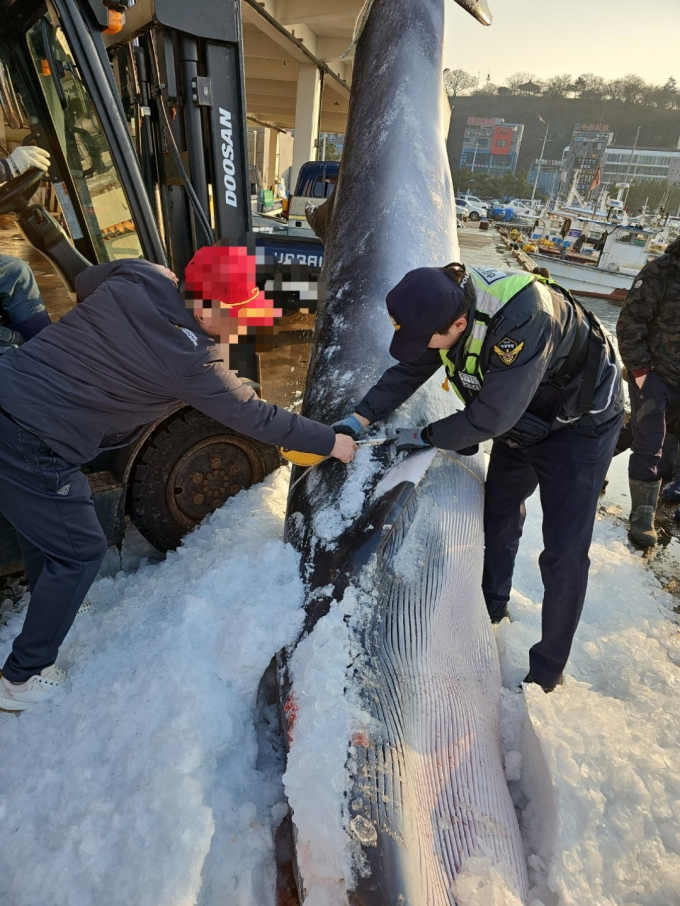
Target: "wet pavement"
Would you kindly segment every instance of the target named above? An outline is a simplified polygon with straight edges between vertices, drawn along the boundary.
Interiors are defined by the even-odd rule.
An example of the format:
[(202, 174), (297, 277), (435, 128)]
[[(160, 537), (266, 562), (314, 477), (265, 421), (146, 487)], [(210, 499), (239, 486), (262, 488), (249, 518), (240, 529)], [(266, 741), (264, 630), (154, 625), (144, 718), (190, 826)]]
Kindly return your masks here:
[(0, 215), (0, 253), (23, 260), (29, 264), (36, 278), (48, 311), (53, 321), (60, 319), (74, 304), (60, 277), (51, 264), (43, 255), (30, 246), (18, 229), (13, 215)]

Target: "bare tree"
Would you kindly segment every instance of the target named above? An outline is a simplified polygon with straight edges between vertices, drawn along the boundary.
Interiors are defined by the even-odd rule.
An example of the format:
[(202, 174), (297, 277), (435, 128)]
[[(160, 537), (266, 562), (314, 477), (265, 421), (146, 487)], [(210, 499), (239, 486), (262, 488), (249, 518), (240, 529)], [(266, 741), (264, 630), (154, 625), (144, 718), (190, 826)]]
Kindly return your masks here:
[(520, 86), (532, 82), (536, 83), (537, 81), (534, 74), (524, 71), (518, 71), (505, 80), (505, 84), (513, 95), (520, 93)]
[(621, 80), (621, 86), (624, 102), (633, 104), (640, 103), (644, 101), (647, 85), (642, 78), (634, 74), (627, 74)]
[(573, 84), (573, 89), (581, 99), (591, 99), (600, 100), (604, 98), (606, 94), (606, 81), (601, 77), (591, 73), (586, 73), (579, 76)]
[(623, 94), (622, 79), (611, 79), (606, 84), (607, 97), (613, 100), (619, 101), (623, 101)]
[(477, 85), (477, 79), (466, 71), (459, 69), (451, 70), (447, 68), (444, 72), (444, 83), (447, 94), (452, 97), (456, 97), (464, 91), (468, 90)]
[(493, 83), (487, 79), (481, 87), (476, 91), (472, 94), (479, 95), (495, 95), (498, 90), (498, 86)]
[(552, 77), (546, 81), (543, 90), (543, 94), (549, 97), (561, 97), (565, 96), (567, 92), (573, 90), (573, 78), (570, 74), (566, 74), (557, 75)]
[(664, 85), (655, 87), (652, 91), (653, 103), (658, 107), (666, 109), (677, 109), (680, 105), (680, 94), (676, 80), (671, 76)]
[(612, 80), (607, 83), (607, 92), (608, 96), (615, 100), (630, 104), (636, 104), (643, 103), (645, 99), (647, 86), (642, 78), (633, 74), (628, 74), (621, 78)]

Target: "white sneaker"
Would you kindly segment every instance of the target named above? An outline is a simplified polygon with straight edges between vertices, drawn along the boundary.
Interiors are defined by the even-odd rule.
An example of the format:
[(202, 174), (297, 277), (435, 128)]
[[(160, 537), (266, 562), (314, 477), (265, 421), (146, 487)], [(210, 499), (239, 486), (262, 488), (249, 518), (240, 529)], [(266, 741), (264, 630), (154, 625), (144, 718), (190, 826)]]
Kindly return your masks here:
[(34, 704), (40, 703), (52, 697), (66, 677), (66, 672), (54, 664), (20, 684), (15, 684), (8, 680), (0, 674), (0, 710), (15, 711), (22, 711)]

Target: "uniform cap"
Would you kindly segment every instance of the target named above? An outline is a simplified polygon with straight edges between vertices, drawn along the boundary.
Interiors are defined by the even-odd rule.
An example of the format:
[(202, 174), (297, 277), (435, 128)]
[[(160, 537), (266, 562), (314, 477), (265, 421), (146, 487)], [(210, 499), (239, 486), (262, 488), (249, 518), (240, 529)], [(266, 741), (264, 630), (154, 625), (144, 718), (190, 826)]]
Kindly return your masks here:
[(410, 271), (388, 294), (386, 300), (388, 312), (392, 321), (395, 331), (390, 347), (390, 355), (401, 362), (413, 362), (425, 352), (434, 333), (458, 314), (463, 305), (465, 296), (464, 286), (457, 284), (437, 267), (424, 267)]

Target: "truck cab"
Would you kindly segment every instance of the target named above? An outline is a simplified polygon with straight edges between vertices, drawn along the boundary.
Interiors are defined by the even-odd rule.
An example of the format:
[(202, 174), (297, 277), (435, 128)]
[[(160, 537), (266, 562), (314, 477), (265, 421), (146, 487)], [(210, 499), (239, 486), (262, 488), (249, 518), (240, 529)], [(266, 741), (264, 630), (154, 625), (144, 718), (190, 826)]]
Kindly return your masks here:
[(311, 228), (306, 220), (305, 211), (308, 204), (317, 207), (324, 203), (333, 193), (336, 187), (340, 163), (336, 161), (311, 161), (306, 163), (301, 167), (294, 193), (290, 200), (289, 215), (289, 235), (313, 235)]

